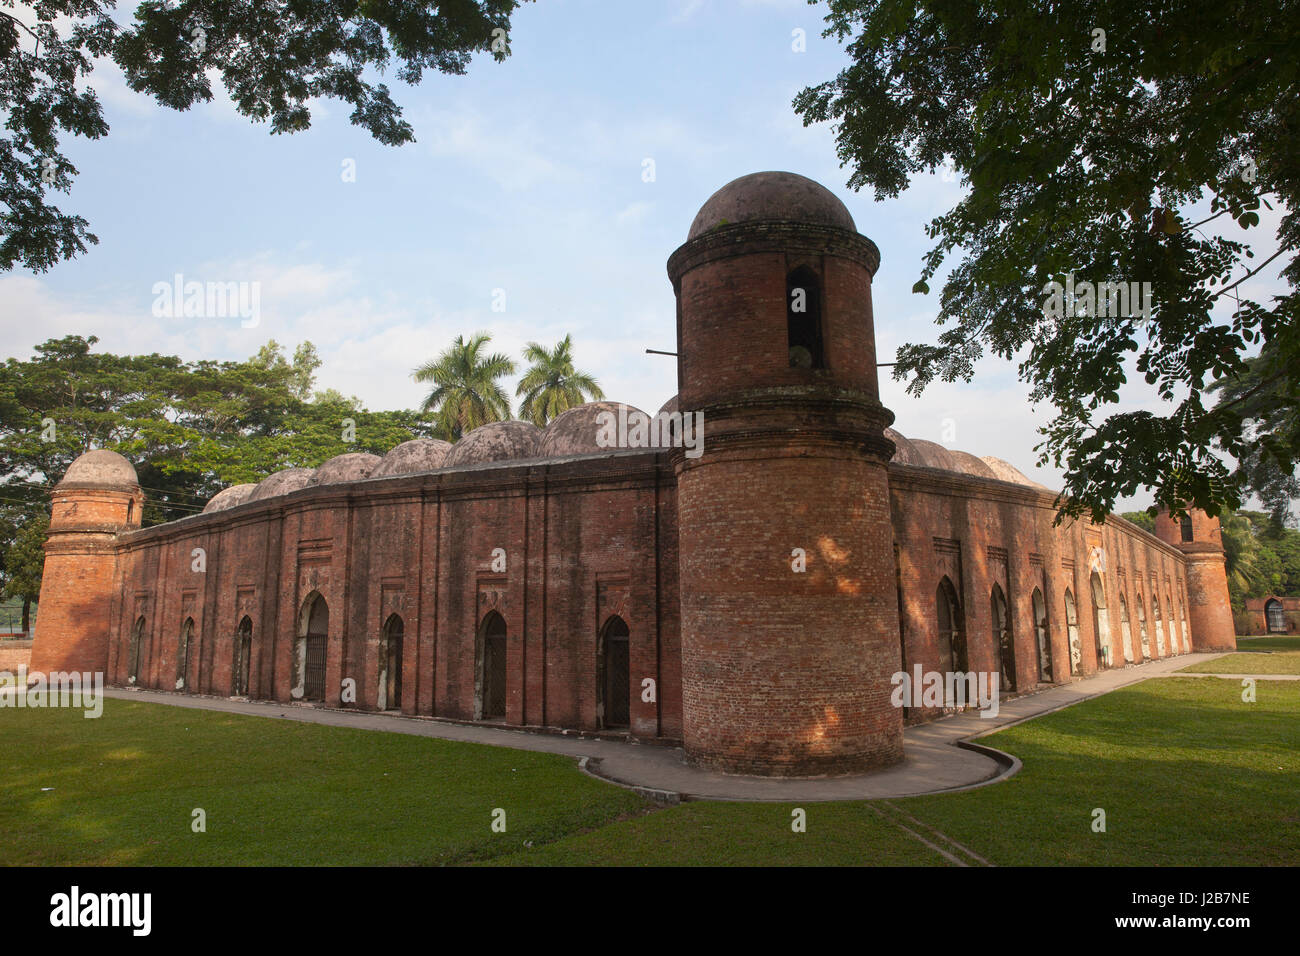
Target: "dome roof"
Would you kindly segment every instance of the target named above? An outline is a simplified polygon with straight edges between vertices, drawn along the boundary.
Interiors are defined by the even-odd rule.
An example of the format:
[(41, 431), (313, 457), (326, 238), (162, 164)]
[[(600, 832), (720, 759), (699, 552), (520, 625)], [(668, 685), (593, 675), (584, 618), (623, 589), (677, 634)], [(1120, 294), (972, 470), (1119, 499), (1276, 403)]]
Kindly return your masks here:
[(257, 486), (249, 497), (247, 501), (256, 501), (288, 493), (306, 486), (314, 473), (314, 469), (300, 468), (291, 468), (276, 472), (264, 479)]
[(970, 453), (959, 450), (949, 450), (949, 454), (954, 461), (957, 471), (977, 477), (996, 479), (998, 475), (983, 460)]
[(931, 441), (920, 439), (911, 439), (910, 443), (919, 460), (915, 463), (927, 467), (951, 471), (956, 471), (960, 470), (946, 447)]
[(687, 240), (694, 239), (720, 225), (763, 220), (786, 220), (830, 226), (857, 232), (854, 222), (846, 206), (825, 187), (815, 181), (794, 173), (768, 170), (743, 176), (725, 185), (711, 196), (700, 209), (690, 227)]
[(118, 453), (105, 449), (98, 449), (83, 454), (72, 463), (60, 482), (59, 486), (110, 488), (124, 490), (134, 490), (139, 483), (135, 469), (127, 459)]
[(885, 436), (895, 443), (896, 449), (891, 461), (912, 465), (922, 465), (923, 463), (919, 455), (913, 447), (911, 441), (893, 428), (887, 427), (884, 431)]
[(481, 426), (461, 438), (450, 451), (444, 461), (443, 468), (515, 459), (528, 459), (538, 457), (538, 449), (543, 433), (541, 429), (526, 421), (510, 420), (491, 423)]
[(229, 509), (244, 503), (250, 499), (253, 492), (258, 486), (253, 483), (243, 483), (225, 488), (212, 498), (203, 509), (203, 513), (207, 513)]
[(1029, 478), (1005, 460), (991, 456), (984, 456), (980, 459), (986, 464), (998, 479), (1005, 481), (1048, 490), (1045, 486)]
[(617, 450), (615, 445), (602, 446), (598, 440), (602, 431), (608, 428), (609, 419), (600, 417), (612, 415), (615, 429), (622, 409), (629, 431), (637, 424), (637, 416), (643, 416), (648, 424), (650, 417), (645, 412), (633, 406), (607, 401), (597, 401), (570, 408), (554, 419), (544, 430), (537, 452), (538, 457), (557, 457), (605, 452)]
[(320, 485), (355, 481), (368, 478), (381, 462), (380, 456), (366, 453), (344, 453), (328, 460), (317, 469), (306, 484), (313, 485)]
[(431, 471), (443, 467), (446, 458), (453, 446), (448, 442), (438, 439), (415, 439), (398, 445), (385, 454), (380, 463), (371, 473), (370, 477), (375, 478)]

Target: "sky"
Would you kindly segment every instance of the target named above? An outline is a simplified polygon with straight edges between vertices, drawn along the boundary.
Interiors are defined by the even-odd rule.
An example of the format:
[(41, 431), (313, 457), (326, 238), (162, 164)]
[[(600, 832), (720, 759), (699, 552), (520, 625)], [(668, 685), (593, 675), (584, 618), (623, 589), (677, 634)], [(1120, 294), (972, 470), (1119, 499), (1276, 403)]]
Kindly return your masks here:
[[(798, 0), (543, 0), (520, 7), (512, 21), (509, 58), (502, 64), (480, 54), (462, 77), (428, 72), (418, 88), (387, 79), (417, 142), (389, 148), (347, 120), (350, 106), (331, 100), (314, 103), (311, 129), (283, 136), (238, 114), (218, 82), (211, 102), (179, 114), (129, 90), (115, 65), (102, 61), (87, 82), (101, 97), (111, 133), (98, 141), (64, 140), (64, 152), (80, 170), (70, 194), (54, 194), (59, 208), (85, 217), (101, 241), (78, 258), (36, 275), (19, 269), (0, 276), (0, 357), (30, 358), (34, 344), (71, 334), (96, 335), (101, 350), (224, 360), (244, 360), (272, 338), (287, 348), (310, 339), (323, 359), (316, 385), (356, 396), (371, 410), (418, 407), (426, 392), (410, 372), (447, 348), (456, 336), (488, 331), (494, 348), (517, 359), (530, 340), (548, 346), (572, 333), (577, 367), (595, 376), (607, 396), (653, 412), (676, 392), (675, 361), (644, 349), (675, 350), (675, 305), (665, 265), (703, 201), (732, 178), (762, 170), (790, 170), (821, 182), (846, 203), (861, 233), (876, 241), (883, 258), (872, 289), (878, 356), (885, 363), (904, 342), (935, 342), (937, 297), (912, 294), (929, 242), (922, 227), (960, 199), (962, 185), (938, 175), (918, 176), (901, 196), (881, 202), (847, 189), (829, 125), (805, 127), (790, 103), (800, 89), (832, 78), (849, 61), (837, 40), (821, 37), (825, 7)], [(1013, 363), (986, 357), (970, 383), (934, 384), (915, 398), (881, 369), (881, 396), (903, 434), (1006, 460), (1048, 487), (1060, 488), (1060, 472), (1035, 466), (1038, 427), (1050, 420), (1050, 408), (1031, 409)], [(157, 315), (155, 285), (187, 281), (259, 283), (259, 319)], [(1159, 398), (1140, 379), (1121, 390), (1122, 410), (1159, 408)], [(1146, 492), (1120, 502), (1116, 511), (1147, 506), (1152, 498)], [(128, 2), (116, 14), (125, 23), (135, 6)]]

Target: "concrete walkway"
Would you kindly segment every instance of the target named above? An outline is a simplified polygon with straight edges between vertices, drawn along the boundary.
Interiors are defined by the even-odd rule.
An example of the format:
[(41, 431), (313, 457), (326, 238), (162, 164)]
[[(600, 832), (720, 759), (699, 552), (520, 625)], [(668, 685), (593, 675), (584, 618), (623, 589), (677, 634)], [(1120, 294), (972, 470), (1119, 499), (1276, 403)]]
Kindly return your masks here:
[[(580, 736), (575, 732), (536, 732), (504, 727), (330, 709), (284, 703), (182, 695), (149, 690), (105, 689), (107, 697), (344, 727), (402, 733), (577, 757), (581, 769), (598, 778), (634, 789), (666, 804), (688, 799), (793, 802), (881, 799), (967, 789), (1010, 777), (1021, 767), (1017, 758), (974, 742), (978, 737), (1149, 678), (1171, 676), (1177, 669), (1223, 654), (1194, 653), (1128, 666), (1000, 703), (999, 715), (987, 719), (972, 711), (904, 729), (905, 761), (888, 769), (847, 778), (773, 779), (722, 774), (688, 766), (681, 748)], [(1185, 675), (1272, 679), (1282, 675)]]

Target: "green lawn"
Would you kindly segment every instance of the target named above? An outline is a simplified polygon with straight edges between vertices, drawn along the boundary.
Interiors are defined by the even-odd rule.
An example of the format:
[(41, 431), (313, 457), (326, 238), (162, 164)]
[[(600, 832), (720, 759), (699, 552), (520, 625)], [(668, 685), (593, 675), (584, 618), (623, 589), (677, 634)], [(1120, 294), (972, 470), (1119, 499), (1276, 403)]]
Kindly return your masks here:
[[(0, 709), (0, 865), (431, 864), (469, 861), (520, 848), (525, 841), (545, 842), (643, 810), (643, 801), (632, 793), (588, 778), (565, 757), (391, 734), (108, 699), (102, 717), (88, 720), (72, 709)], [(192, 810), (206, 810), (206, 833), (192, 833)], [(506, 833), (491, 832), (492, 811), (505, 809)]]
[[(1242, 703), (1240, 682), (1213, 678), (1148, 680), (982, 739), (1021, 758), (1025, 768), (1008, 781), (964, 793), (882, 802), (805, 803), (806, 832), (792, 832), (792, 804), (691, 803), (655, 812), (630, 792), (587, 778), (567, 758), (414, 737), (232, 715), (109, 699), (102, 719), (86, 721), (77, 711), (0, 709), (0, 732), (9, 743), (0, 759), (0, 864), (421, 864), (454, 863), (597, 865), (948, 865), (948, 859), (907, 832), (954, 852), (936, 830), (995, 864), (1176, 865), (1298, 865), (1300, 857), (1300, 682), (1261, 681), (1255, 703)], [(207, 833), (191, 833), (191, 810), (207, 810)], [(491, 832), (491, 813), (506, 809), (507, 833)], [(1092, 832), (1094, 807), (1106, 811), (1106, 833)]]
[(1291, 675), (1300, 675), (1300, 637), (1270, 637), (1248, 638), (1238, 637), (1238, 653), (1184, 667), (1180, 672), (1191, 673), (1270, 674)]
[[(963, 793), (883, 802), (891, 815), (901, 811), (937, 829), (995, 865), (1300, 865), (1300, 682), (1260, 682), (1257, 703), (1243, 704), (1238, 681), (1176, 678), (1149, 681), (1092, 699), (980, 740), (1022, 758), (1025, 767), (1010, 780)], [(790, 832), (791, 805), (696, 804), (619, 823), (495, 861), (510, 864), (608, 864), (741, 863), (764, 864), (947, 864), (941, 855), (879, 819), (867, 803), (806, 804), (807, 833)], [(1106, 811), (1106, 832), (1091, 831), (1095, 807)], [(901, 822), (935, 844), (941, 841), (903, 818)]]

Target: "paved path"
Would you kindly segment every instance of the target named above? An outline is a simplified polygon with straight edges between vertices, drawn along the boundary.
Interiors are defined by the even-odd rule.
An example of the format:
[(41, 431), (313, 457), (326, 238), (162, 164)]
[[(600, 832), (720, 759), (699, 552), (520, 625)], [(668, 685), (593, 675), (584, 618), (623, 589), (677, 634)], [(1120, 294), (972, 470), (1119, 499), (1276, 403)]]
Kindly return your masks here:
[[(1021, 765), (1015, 758), (974, 742), (974, 738), (1149, 678), (1169, 676), (1178, 669), (1222, 654), (1193, 653), (1129, 666), (1001, 703), (997, 717), (985, 718), (973, 711), (904, 729), (905, 760), (894, 767), (872, 773), (848, 777), (803, 779), (773, 779), (722, 774), (688, 766), (681, 748), (580, 736), (576, 733), (532, 732), (504, 727), (330, 709), (282, 703), (193, 696), (146, 690), (105, 689), (106, 696), (202, 709), (371, 730), (396, 732), (578, 757), (584, 771), (670, 803), (683, 799), (796, 802), (892, 798), (964, 789), (987, 784), (1014, 774)], [(1197, 675), (1181, 675), (1274, 679), (1286, 675)]]

